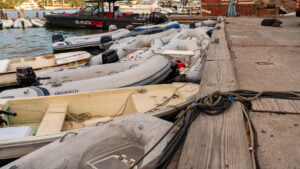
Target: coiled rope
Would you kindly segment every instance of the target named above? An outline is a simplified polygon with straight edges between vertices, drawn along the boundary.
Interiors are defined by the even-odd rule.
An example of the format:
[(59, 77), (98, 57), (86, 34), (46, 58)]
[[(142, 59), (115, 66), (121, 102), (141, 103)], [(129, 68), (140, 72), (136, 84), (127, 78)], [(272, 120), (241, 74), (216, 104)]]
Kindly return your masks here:
[(130, 169), (132, 169), (136, 166), (156, 147), (181, 121), (182, 123), (177, 132), (164, 149), (162, 157), (153, 169), (166, 169), (168, 166), (179, 146), (184, 139), (189, 127), (192, 123), (198, 116), (201, 112), (208, 115), (218, 115), (222, 113), (226, 110), (230, 108), (233, 102), (239, 101), (244, 105), (243, 110), (244, 115), (250, 129), (251, 145), (252, 150), (251, 151), (253, 166), (254, 169), (260, 169), (256, 153), (257, 145), (257, 140), (256, 131), (250, 118), (248, 114), (249, 110), (251, 110), (251, 101), (261, 98), (272, 98), (281, 99), (300, 100), (300, 92), (291, 91), (287, 92), (267, 91), (259, 92), (247, 90), (237, 90), (233, 91), (227, 92), (216, 91), (206, 96), (201, 98), (187, 107), (185, 110), (180, 113), (180, 115), (176, 121), (166, 133), (135, 163)]

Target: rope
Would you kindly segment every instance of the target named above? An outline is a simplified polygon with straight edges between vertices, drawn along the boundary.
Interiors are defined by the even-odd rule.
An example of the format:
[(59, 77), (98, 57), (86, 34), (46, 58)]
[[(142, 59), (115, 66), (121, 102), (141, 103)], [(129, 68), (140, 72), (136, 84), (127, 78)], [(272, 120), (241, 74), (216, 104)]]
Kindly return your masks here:
[(172, 159), (174, 154), (179, 146), (183, 140), (187, 132), (189, 127), (195, 118), (196, 119), (201, 112), (208, 115), (218, 115), (222, 113), (226, 110), (230, 108), (233, 102), (239, 101), (244, 105), (243, 109), (243, 113), (247, 122), (251, 137), (250, 142), (252, 161), (253, 165), (253, 169), (258, 169), (260, 168), (257, 156), (257, 136), (256, 131), (252, 122), (248, 114), (249, 110), (251, 110), (251, 101), (261, 98), (275, 98), (296, 100), (300, 100), (300, 92), (284, 92), (266, 91), (260, 92), (245, 90), (234, 90), (236, 91), (224, 92), (216, 91), (206, 96), (201, 98), (194, 103), (189, 106), (182, 112), (177, 120), (171, 127), (158, 141), (158, 142), (151, 147), (130, 169), (132, 169), (136, 166), (170, 133), (174, 127), (178, 125), (179, 121), (183, 121), (183, 124), (175, 135), (167, 145), (164, 150), (160, 160), (153, 169), (166, 169), (169, 163)]
[(158, 110), (159, 108), (165, 105), (171, 100), (179, 96), (175, 94), (177, 93), (176, 92), (181, 88), (187, 85), (187, 83), (185, 83), (185, 84), (179, 87), (177, 87), (170, 97), (168, 97), (165, 101), (160, 104), (159, 104), (155, 107), (151, 109), (144, 113), (150, 113), (150, 112)]
[(71, 121), (82, 122), (86, 120), (91, 119), (93, 116), (89, 113), (82, 113), (78, 114), (72, 113), (67, 113), (66, 116), (65, 120), (67, 121)]
[(133, 94), (140, 93), (146, 93), (147, 91), (147, 89), (141, 88), (143, 89), (139, 89), (134, 91), (128, 95), (125, 101), (122, 105), (119, 110), (114, 116), (115, 118), (115, 116), (119, 116), (123, 114), (124, 113), (126, 108), (128, 104), (128, 102), (130, 98)]

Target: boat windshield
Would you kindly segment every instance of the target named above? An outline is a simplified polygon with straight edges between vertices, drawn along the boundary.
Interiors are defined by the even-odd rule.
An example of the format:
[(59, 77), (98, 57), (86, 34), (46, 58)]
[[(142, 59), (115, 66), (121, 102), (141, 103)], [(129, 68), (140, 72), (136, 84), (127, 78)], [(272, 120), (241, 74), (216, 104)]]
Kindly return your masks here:
[(93, 6), (88, 6), (82, 10), (77, 14), (87, 16), (98, 15), (101, 11), (101, 9), (97, 7)]

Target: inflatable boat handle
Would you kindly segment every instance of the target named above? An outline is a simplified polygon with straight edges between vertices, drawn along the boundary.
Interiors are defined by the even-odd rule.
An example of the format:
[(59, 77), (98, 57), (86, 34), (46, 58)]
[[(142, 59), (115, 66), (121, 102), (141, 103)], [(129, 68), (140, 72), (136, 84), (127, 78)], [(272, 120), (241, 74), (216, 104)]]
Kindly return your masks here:
[(70, 134), (78, 135), (78, 133), (76, 132), (69, 132), (65, 134), (59, 141), (59, 142), (63, 142), (63, 141), (66, 137), (67, 136)]
[(4, 114), (12, 116), (17, 116), (17, 113), (10, 112), (8, 111), (0, 110), (0, 114)]

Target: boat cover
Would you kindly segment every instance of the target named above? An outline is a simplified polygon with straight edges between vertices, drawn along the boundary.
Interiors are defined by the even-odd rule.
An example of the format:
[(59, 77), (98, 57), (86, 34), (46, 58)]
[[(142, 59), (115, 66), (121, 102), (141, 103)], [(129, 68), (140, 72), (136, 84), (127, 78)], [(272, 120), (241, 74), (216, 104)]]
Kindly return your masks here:
[[(172, 125), (171, 123), (149, 115), (137, 113), (122, 117), (111, 122), (90, 128), (77, 133), (70, 133), (63, 138), (47, 145), (3, 167), (3, 169), (9, 169), (13, 168), (20, 169), (44, 169), (48, 168), (55, 169), (81, 169), (85, 168), (92, 169), (128, 169), (146, 153), (153, 147)], [(174, 132), (171, 132), (146, 157), (133, 169), (152, 169), (159, 159), (164, 149), (173, 136)]]

